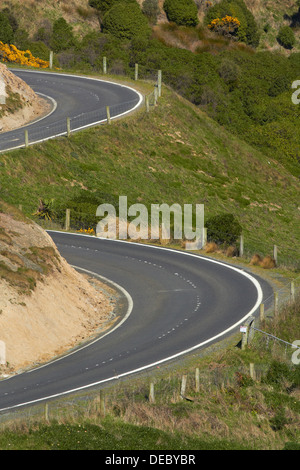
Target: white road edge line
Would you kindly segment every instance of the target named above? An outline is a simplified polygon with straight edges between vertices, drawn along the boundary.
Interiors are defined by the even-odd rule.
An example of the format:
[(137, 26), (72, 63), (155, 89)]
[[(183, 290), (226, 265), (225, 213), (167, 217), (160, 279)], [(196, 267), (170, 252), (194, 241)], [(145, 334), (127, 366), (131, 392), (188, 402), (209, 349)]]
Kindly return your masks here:
[[(129, 110), (115, 116), (111, 116), (111, 120), (119, 118), (127, 114), (132, 112), (139, 107), (143, 100), (143, 95), (138, 91), (131, 87), (127, 85), (117, 83), (112, 81), (96, 78), (77, 75), (60, 73), (31, 70), (14, 69), (17, 71), (33, 73), (40, 73), (54, 75), (72, 77), (104, 82), (120, 86), (121, 87), (129, 89), (133, 91), (138, 95), (139, 99), (138, 103), (134, 107)], [(103, 119), (77, 128), (72, 130), (72, 132), (76, 132), (87, 128), (95, 126), (107, 121), (107, 119)], [(46, 141), (55, 138), (62, 136), (67, 134), (67, 131), (61, 133), (42, 139), (32, 142), (27, 145), (32, 145)], [(15, 150), (19, 148), (22, 148), (26, 145), (24, 144), (18, 146), (12, 147), (8, 149), (2, 150), (0, 152), (1, 153), (8, 151)], [(49, 95), (48, 98), (53, 99)], [(24, 125), (20, 128), (25, 127)]]
[(64, 355), (30, 370), (26, 372), (28, 374), (45, 367), (49, 365), (59, 361), (80, 351), (92, 345), (99, 341), (106, 336), (110, 334), (122, 325), (129, 317), (132, 311), (133, 307), (133, 302), (132, 298), (128, 292), (121, 286), (113, 281), (101, 275), (77, 266), (71, 265), (74, 269), (82, 271), (94, 277), (97, 277), (103, 281), (111, 285), (123, 293), (127, 300), (128, 304), (126, 313), (120, 322), (113, 328), (102, 335), (98, 337), (94, 340), (89, 342), (83, 346), (79, 348), (77, 348), (70, 352)]
[[(223, 336), (234, 329), (255, 312), (261, 303), (263, 298), (263, 293), (259, 282), (249, 274), (235, 267), (219, 261), (197, 255), (187, 252), (173, 250), (169, 248), (153, 246), (154, 245), (144, 245), (134, 242), (129, 242), (125, 240), (109, 240), (111, 241), (121, 243), (129, 243), (147, 248), (164, 250), (165, 251), (169, 251), (175, 254), (178, 254), (190, 256), (224, 266), (235, 271), (251, 280), (257, 289), (258, 295), (257, 301), (253, 308), (238, 322), (233, 325), (222, 332), (211, 338), (190, 348), (176, 354), (139, 368), (102, 380), (83, 386), (48, 396), (39, 399), (26, 402), (6, 408), (0, 409), (0, 412), (33, 404), (47, 400), (54, 399), (62, 396), (81, 391), (85, 389), (93, 387), (146, 370), (153, 367), (157, 366), (191, 352)], [(46, 230), (50, 232), (94, 238), (96, 237), (83, 234), (63, 232), (52, 230)]]

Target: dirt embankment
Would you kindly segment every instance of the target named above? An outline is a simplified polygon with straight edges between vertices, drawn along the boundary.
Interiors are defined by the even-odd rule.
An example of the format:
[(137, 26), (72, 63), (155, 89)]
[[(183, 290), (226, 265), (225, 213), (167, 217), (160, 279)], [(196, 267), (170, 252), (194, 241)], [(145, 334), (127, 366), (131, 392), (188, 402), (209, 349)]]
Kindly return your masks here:
[(0, 63), (0, 81), (5, 84), (5, 104), (0, 104), (0, 132), (4, 132), (9, 131), (27, 124), (40, 118), (46, 115), (51, 111), (52, 105), (42, 97), (37, 94), (22, 80), (9, 70), (5, 65)]
[(9, 374), (37, 363), (45, 362), (75, 346), (84, 340), (107, 329), (114, 321), (115, 296), (113, 291), (98, 283), (91, 284), (88, 279), (70, 267), (60, 255), (50, 236), (39, 226), (26, 218), (19, 212), (0, 201), (0, 340), (6, 345), (6, 366), (0, 366), (0, 374)]

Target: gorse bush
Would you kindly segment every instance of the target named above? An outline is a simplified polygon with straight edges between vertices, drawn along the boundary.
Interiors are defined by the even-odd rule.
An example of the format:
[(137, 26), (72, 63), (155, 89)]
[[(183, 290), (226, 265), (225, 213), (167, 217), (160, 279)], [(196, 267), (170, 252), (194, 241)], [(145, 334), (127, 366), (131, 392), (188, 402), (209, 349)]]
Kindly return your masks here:
[(288, 26), (282, 26), (279, 31), (277, 38), (278, 42), (285, 48), (288, 49), (292, 49), (296, 42), (295, 35), (292, 29)]
[(242, 228), (239, 222), (233, 214), (221, 214), (214, 217), (210, 218), (206, 221), (207, 233), (207, 238), (209, 242), (214, 242), (218, 244), (234, 245), (237, 241), (242, 232)]
[[(211, 25), (213, 21), (222, 21), (225, 23), (222, 28), (218, 28), (220, 32), (223, 32), (227, 25), (226, 25), (225, 17), (239, 21), (238, 27), (234, 28), (232, 27), (232, 34), (240, 41), (244, 42), (250, 46), (257, 47), (259, 43), (259, 35), (257, 26), (253, 15), (246, 6), (243, 0), (222, 0), (222, 1), (209, 9), (205, 17), (205, 25)], [(233, 26), (235, 22), (231, 22)]]
[(30, 50), (23, 51), (19, 50), (16, 46), (12, 45), (4, 44), (0, 41), (0, 53), (2, 58), (2, 62), (17, 63), (17, 64), (30, 66), (38, 68), (45, 68), (49, 67), (49, 62), (33, 56)]
[(131, 39), (135, 37), (146, 37), (150, 36), (151, 30), (149, 26), (147, 18), (143, 14), (140, 7), (135, 0), (123, 0), (112, 7), (105, 15), (103, 19), (103, 31), (111, 34), (121, 39)]
[(169, 21), (178, 24), (176, 25), (189, 26), (196, 26), (198, 23), (198, 12), (197, 7), (194, 0), (165, 0), (163, 7)]

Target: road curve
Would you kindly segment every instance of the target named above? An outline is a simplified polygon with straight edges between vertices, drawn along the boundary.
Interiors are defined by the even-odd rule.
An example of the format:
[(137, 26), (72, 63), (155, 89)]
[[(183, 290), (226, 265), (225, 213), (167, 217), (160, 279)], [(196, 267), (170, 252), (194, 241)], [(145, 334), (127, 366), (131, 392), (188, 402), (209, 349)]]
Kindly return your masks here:
[(0, 152), (25, 146), (24, 130), (27, 130), (30, 144), (67, 134), (67, 118), (71, 119), (71, 130), (79, 130), (105, 121), (107, 116), (106, 111), (106, 106), (110, 106), (110, 114), (112, 119), (130, 112), (141, 104), (143, 97), (139, 92), (127, 86), (100, 79), (52, 72), (11, 69), (12, 72), (23, 80), (37, 93), (51, 101), (52, 109), (48, 115), (21, 128), (0, 134)]
[(121, 241), (105, 240), (88, 236), (58, 232), (49, 232), (63, 257), (73, 266), (99, 274), (113, 281), (128, 293), (126, 299), (127, 305), (125, 309), (127, 313), (120, 325), (108, 334), (97, 340), (41, 367), (4, 380), (0, 382), (0, 412), (52, 398), (89, 387), (97, 386), (138, 371), (142, 371), (213, 343), (233, 331), (251, 314), (257, 314), (259, 305), (263, 300), (270, 297), (271, 289), (267, 283), (240, 269), (209, 258), (190, 253)]

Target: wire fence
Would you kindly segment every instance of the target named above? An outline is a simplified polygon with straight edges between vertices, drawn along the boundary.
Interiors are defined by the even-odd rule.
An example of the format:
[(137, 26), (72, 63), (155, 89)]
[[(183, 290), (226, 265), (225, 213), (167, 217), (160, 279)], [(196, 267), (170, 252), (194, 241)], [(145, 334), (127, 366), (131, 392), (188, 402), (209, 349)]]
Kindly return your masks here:
[[(62, 136), (70, 136), (71, 133), (99, 124), (108, 123), (112, 120), (125, 115), (133, 111), (144, 102), (148, 113), (151, 107), (156, 105), (159, 97), (161, 96), (162, 76), (160, 70), (152, 71), (146, 78), (146, 74), (139, 75), (137, 63), (136, 65), (134, 75), (135, 80), (141, 79), (144, 80), (148, 79), (153, 85), (153, 91), (143, 96), (139, 93), (135, 99), (129, 101), (101, 107), (92, 111), (73, 116), (63, 118), (53, 122), (49, 121), (47, 124), (39, 123), (38, 128), (34, 125), (26, 127), (24, 131), (24, 140), (22, 144), (22, 139), (15, 139), (16, 143), (12, 144), (9, 138), (7, 144), (4, 139), (0, 151), (11, 150), (15, 148), (26, 147), (52, 138), (56, 138)], [(108, 73), (106, 67), (103, 71), (104, 76)]]
[[(125, 412), (126, 408), (137, 403), (175, 404), (184, 400), (197, 402), (198, 394), (206, 393), (210, 394), (222, 389), (233, 390), (244, 385), (263, 381), (267, 375), (270, 368), (270, 361), (255, 363), (242, 362), (238, 365), (231, 365), (229, 359), (228, 363), (211, 361), (207, 367), (190, 366), (185, 368), (181, 366), (177, 371), (163, 368), (152, 371), (144, 372), (142, 377), (135, 375), (131, 376), (129, 380), (120, 379), (117, 375), (105, 386), (94, 386), (81, 392), (71, 393), (57, 398), (49, 399), (31, 405), (0, 412), (0, 428), (4, 429), (8, 426), (26, 423), (26, 427), (39, 422), (57, 421), (61, 422), (73, 420), (96, 419), (107, 414), (119, 416)], [(243, 349), (243, 344), (259, 351), (268, 351), (270, 357), (284, 361), (292, 370), (293, 364), (293, 353), (300, 350), (300, 341), (294, 343), (296, 338), (286, 341), (271, 333), (266, 332), (261, 328), (266, 326), (266, 320), (272, 324), (283, 307), (292, 306), (292, 302), (299, 298), (300, 290), (300, 282), (296, 282), (291, 289), (291, 283), (287, 282), (277, 293), (282, 308), (278, 307), (279, 303), (274, 302), (275, 296), (263, 299), (268, 308), (264, 309), (264, 316), (249, 317), (247, 340), (244, 332), (235, 334), (235, 342), (240, 335), (241, 342), (234, 345)], [(197, 365), (197, 358), (206, 353), (200, 350), (193, 353), (193, 363)], [(274, 308), (278, 308), (278, 314)]]
[(46, 140), (50, 138), (55, 138), (60, 136), (69, 135), (73, 132), (81, 130), (91, 126), (104, 123), (133, 111), (140, 102), (138, 96), (135, 100), (110, 106), (103, 107), (87, 113), (83, 113), (74, 117), (70, 118), (61, 119), (55, 122), (46, 125), (42, 125), (37, 128), (30, 128), (25, 130), (24, 144), (25, 146)]

